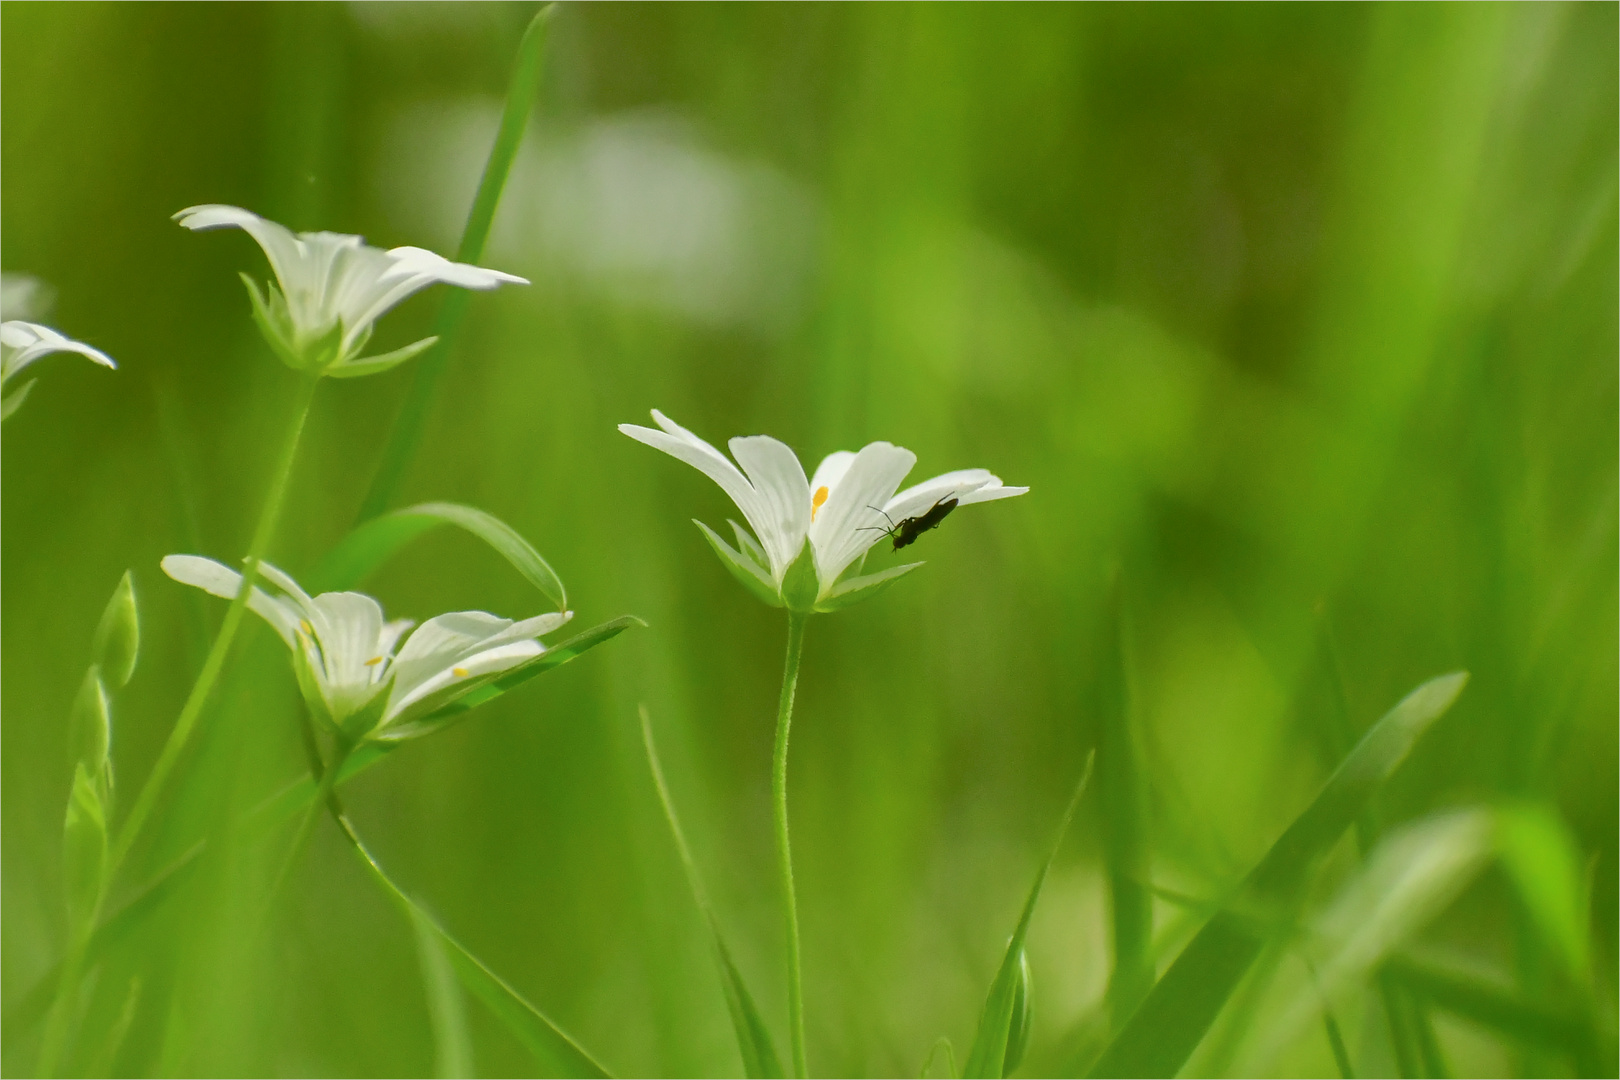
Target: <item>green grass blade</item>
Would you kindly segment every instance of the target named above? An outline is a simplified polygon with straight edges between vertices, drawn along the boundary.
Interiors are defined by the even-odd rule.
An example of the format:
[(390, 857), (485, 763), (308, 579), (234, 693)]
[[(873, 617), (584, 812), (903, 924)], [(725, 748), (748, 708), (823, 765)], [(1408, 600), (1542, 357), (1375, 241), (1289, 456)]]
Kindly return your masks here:
[[(1438, 677), (1417, 688), (1370, 728), (1303, 813), (1299, 815), (1246, 878), (1237, 894), (1241, 903), (1262, 909), (1290, 904), (1315, 865), (1364, 810), (1374, 793), (1405, 759), (1419, 737), (1452, 705), (1468, 679), (1460, 672)], [(1180, 1069), (1258, 953), (1264, 940), (1251, 921), (1225, 910), (1210, 919), (1166, 972), (1090, 1071), (1091, 1076), (1171, 1076)]]
[(1104, 852), (1109, 875), (1114, 959), (1107, 992), (1117, 1031), (1149, 991), (1155, 974), (1152, 953), (1152, 898), (1148, 884), (1151, 880), (1147, 823), (1147, 800), (1141, 757), (1130, 719), (1124, 636), (1125, 632), (1122, 587), (1117, 573), (1109, 587), (1094, 706), (1100, 727), (1099, 785), (1106, 828)]
[(436, 1076), (443, 1078), (469, 1077), (474, 1075), (473, 1049), (459, 982), (440, 936), (413, 907), (410, 912), (416, 939), (435, 1050)]
[(420, 504), (375, 518), (357, 527), (322, 559), (306, 582), (312, 592), (352, 589), (391, 558), (405, 544), (430, 531), (446, 525), (456, 526), (484, 541), (561, 610), (567, 607), (566, 591), (559, 577), (537, 550), (515, 530), (495, 516), (476, 508), (455, 503), (437, 502)]
[(644, 743), (652, 776), (693, 896), (709, 928), (724, 991), (746, 1076), (752, 1078), (782, 1078), (785, 1074), (769, 1033), (727, 946), (680, 825), (658, 758), (648, 712), (644, 706), (639, 709)]
[(1528, 804), (1501, 807), (1496, 814), (1496, 846), (1503, 868), (1515, 886), (1528, 915), (1573, 978), (1583, 982), (1589, 973), (1590, 947), (1581, 858), (1572, 835), (1551, 807)]
[(1084, 772), (1064, 813), (1050, 849), (1036, 876), (985, 1002), (974, 1042), (964, 1065), (962, 1075), (966, 1078), (1003, 1077), (1010, 1037), (1015, 1034), (1012, 1029), (1022, 978), (1022, 958), (1029, 925), (1044, 882), (1075, 812), (1091, 778), (1095, 757), (1094, 753), (1088, 757)]
[[(457, 252), (458, 261), (474, 263), (481, 261), (493, 219), (540, 87), (547, 32), (555, 6), (549, 3), (534, 16), (520, 42), (497, 136), (491, 150)], [(367, 496), (363, 502), (359, 520), (363, 522), (382, 514), (394, 500), (406, 470), (417, 450), (432, 397), (448, 361), (449, 347), (471, 301), (468, 289), (450, 288), (432, 329), (438, 340), (414, 370), (414, 377)]]
[(449, 962), (466, 989), (480, 1000), (536, 1058), (564, 1077), (605, 1077), (609, 1075), (596, 1060), (553, 1022), (454, 938), (426, 911), (392, 881), (366, 847), (345, 816), (337, 815), (340, 826), (359, 857), (377, 882), (404, 910), (415, 926), (435, 934), (444, 944)]
[(1409, 954), (1401, 954), (1385, 962), (1384, 973), (1431, 1004), (1493, 1030), (1519, 1043), (1572, 1054), (1580, 1076), (1614, 1076), (1617, 1070), (1615, 1036), (1604, 1037), (1580, 1018), (1557, 1010), (1519, 993), (1513, 988), (1477, 974)]

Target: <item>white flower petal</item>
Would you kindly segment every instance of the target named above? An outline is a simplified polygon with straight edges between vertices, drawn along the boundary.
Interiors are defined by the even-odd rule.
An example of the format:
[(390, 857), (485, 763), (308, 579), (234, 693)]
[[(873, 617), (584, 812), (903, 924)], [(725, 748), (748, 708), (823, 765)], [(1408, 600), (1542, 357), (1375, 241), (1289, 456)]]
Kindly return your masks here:
[(959, 498), (959, 505), (966, 505), (991, 501), (1012, 497), (1024, 494), (1030, 490), (1028, 486), (1018, 486), (1010, 487), (1001, 485), (999, 479), (995, 479), (992, 483), (967, 494)]
[(263, 250), (285, 293), (290, 279), (300, 280), (299, 270), (303, 261), (301, 246), (292, 232), (279, 224), (239, 207), (219, 204), (204, 204), (183, 209), (174, 215), (174, 220), (185, 228), (198, 231), (227, 227), (236, 227), (248, 232)]
[(973, 493), (988, 485), (999, 485), (999, 479), (984, 468), (954, 471), (934, 477), (899, 492), (884, 507), (885, 512), (897, 523), (907, 518), (924, 514), (942, 499), (953, 497), (961, 504)]
[(728, 445), (737, 461), (745, 471), (760, 501), (762, 520), (751, 520), (758, 538), (771, 559), (774, 578), (779, 586), (787, 568), (801, 552), (810, 523), (810, 488), (801, 465), (791, 448), (773, 437), (760, 435), (732, 438)]
[(104, 366), (116, 369), (116, 363), (104, 353), (86, 344), (73, 340), (42, 324), (14, 320), (0, 324), (0, 346), (4, 346), (0, 359), (0, 381), (8, 380), (36, 360), (52, 354), (66, 352), (76, 353)]
[(887, 523), (875, 508), (884, 506), (916, 461), (913, 452), (886, 442), (873, 442), (857, 454), (818, 512), (809, 534), (815, 549), (818, 573), (823, 593), (831, 588), (841, 573), (861, 554), (883, 537)]
[(470, 683), (482, 676), (502, 672), (544, 652), (544, 646), (531, 639), (524, 639), (475, 652), (457, 659), (446, 666), (427, 673), (424, 677), (403, 689), (397, 680), (383, 721), (385, 725), (428, 697), (453, 686)]
[(809, 482), (812, 495), (824, 487), (830, 490), (838, 484), (855, 459), (857, 453), (849, 451), (837, 451), (823, 459)]
[(675, 424), (656, 409), (651, 414), (663, 430), (656, 430), (630, 424), (619, 424), (619, 430), (628, 436), (671, 455), (702, 471), (718, 484), (733, 501), (755, 532), (762, 539), (768, 513), (763, 500), (735, 464), (717, 449), (689, 431)]
[[(229, 600), (234, 599), (240, 587), (241, 574), (211, 559), (198, 556), (175, 554), (161, 560), (160, 566), (167, 575), (178, 582), (200, 588), (214, 596)], [(271, 625), (289, 648), (296, 647), (296, 635), (300, 614), (291, 604), (270, 596), (255, 586), (248, 600), (248, 607)]]

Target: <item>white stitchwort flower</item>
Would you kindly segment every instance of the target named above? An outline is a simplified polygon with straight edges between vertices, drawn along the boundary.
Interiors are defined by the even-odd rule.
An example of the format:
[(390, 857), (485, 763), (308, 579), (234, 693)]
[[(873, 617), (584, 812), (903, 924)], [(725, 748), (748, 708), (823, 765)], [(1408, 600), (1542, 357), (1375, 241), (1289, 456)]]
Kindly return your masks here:
[(735, 550), (703, 523), (696, 522), (724, 562), (747, 587), (767, 603), (802, 610), (831, 611), (868, 596), (922, 563), (905, 564), (876, 574), (840, 580), (890, 530), (954, 498), (954, 507), (1022, 495), (1029, 488), (1004, 486), (999, 477), (981, 468), (949, 472), (896, 492), (917, 459), (911, 451), (885, 442), (872, 442), (858, 452), (840, 451), (827, 456), (808, 480), (796, 454), (782, 442), (765, 435), (732, 438), (728, 444), (736, 463), (705, 441), (653, 409), (657, 429), (622, 423), (619, 431), (698, 468), (722, 487), (741, 511), (753, 533), (732, 522), (739, 546)]
[(13, 389), (9, 387), (17, 374), (37, 360), (53, 353), (71, 352), (79, 354), (109, 368), (116, 368), (114, 361), (101, 351), (81, 342), (75, 341), (44, 325), (20, 320), (8, 320), (0, 324), (0, 420), (7, 418), (20, 406), (34, 385), (32, 379)]
[(429, 348), (437, 339), (430, 337), (384, 355), (360, 358), (377, 320), (392, 308), (425, 287), (441, 282), (469, 289), (490, 290), (503, 283), (529, 284), (525, 278), (446, 259), (426, 249), (406, 246), (385, 250), (366, 245), (360, 236), (323, 232), (297, 233), (239, 207), (211, 204), (190, 207), (173, 215), (179, 224), (194, 231), (237, 226), (250, 234), (263, 249), (279, 284), (262, 293), (253, 279), (243, 274), (252, 301), (254, 316), (271, 347), (291, 367), (337, 377), (356, 377), (386, 370)]
[[(273, 592), (254, 587), (247, 605), (273, 627), (292, 652), (301, 690), (313, 713), (352, 740), (395, 741), (431, 730), (430, 714), (546, 651), (538, 637), (562, 626), (573, 612), (555, 612), (516, 622), (479, 611), (454, 612), (429, 619), (407, 636), (411, 620), (386, 621), (378, 601), (356, 592), (333, 592), (311, 597), (287, 574), (267, 563), (260, 563), (259, 576)], [(161, 569), (173, 579), (227, 599), (235, 598), (242, 575), (214, 560), (192, 555), (167, 555)]]

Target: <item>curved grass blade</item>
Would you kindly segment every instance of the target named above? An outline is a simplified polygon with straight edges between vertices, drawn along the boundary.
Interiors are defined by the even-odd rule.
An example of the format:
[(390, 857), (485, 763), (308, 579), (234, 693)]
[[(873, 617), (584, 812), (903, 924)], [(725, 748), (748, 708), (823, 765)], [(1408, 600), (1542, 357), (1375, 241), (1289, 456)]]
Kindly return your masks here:
[(1095, 753), (1088, 756), (1084, 772), (1063, 815), (1051, 848), (1035, 879), (986, 999), (975, 1039), (963, 1068), (963, 1078), (1004, 1077), (1007, 1063), (1010, 1037), (1019, 1034), (1012, 1030), (1022, 985), (1024, 944), (1031, 919), (1043, 885), (1077, 807), (1089, 783), (1095, 759)]
[(441, 938), (413, 908), (410, 912), (417, 945), (435, 1052), (435, 1076), (450, 1079), (475, 1076), (472, 1043), (459, 983)]
[(331, 809), (339, 827), (375, 880), (401, 907), (418, 932), (431, 932), (445, 944), (447, 957), (464, 987), (480, 999), (538, 1059), (563, 1076), (601, 1078), (610, 1075), (590, 1054), (445, 930), (433, 917), (393, 882), (364, 844), (336, 802), (335, 793)]
[(750, 1078), (782, 1078), (785, 1074), (771, 1038), (726, 944), (679, 823), (657, 754), (647, 709), (642, 705), (639, 710), (643, 739), (652, 776), (694, 898), (709, 927), (724, 990), (746, 1075)]
[(387, 561), (408, 542), (445, 524), (457, 526), (484, 541), (563, 611), (567, 606), (566, 592), (560, 578), (534, 547), (510, 526), (483, 510), (455, 503), (437, 502), (416, 505), (369, 520), (355, 529), (323, 558), (309, 577), (311, 591), (334, 591), (352, 588)]
[[(456, 261), (478, 263), (481, 259), (499, 201), (539, 91), (545, 42), (555, 4), (547, 4), (532, 18), (520, 42), (497, 136), (491, 149), (457, 252)], [(432, 327), (437, 343), (415, 368), (414, 377), (368, 494), (363, 502), (359, 520), (363, 522), (382, 514), (394, 499), (404, 473), (415, 454), (436, 385), (448, 361), (449, 346), (471, 300), (468, 289), (450, 289)]]
[[(1418, 738), (1452, 705), (1467, 681), (1467, 673), (1457, 672), (1433, 679), (1417, 688), (1370, 728), (1305, 811), (1299, 815), (1242, 883), (1237, 894), (1241, 904), (1260, 909), (1289, 907), (1317, 862), (1355, 821), (1380, 786), (1406, 758)], [(1252, 922), (1228, 910), (1213, 916), (1186, 947), (1088, 1073), (1095, 1077), (1171, 1076), (1181, 1068), (1259, 952), (1265, 939)]]

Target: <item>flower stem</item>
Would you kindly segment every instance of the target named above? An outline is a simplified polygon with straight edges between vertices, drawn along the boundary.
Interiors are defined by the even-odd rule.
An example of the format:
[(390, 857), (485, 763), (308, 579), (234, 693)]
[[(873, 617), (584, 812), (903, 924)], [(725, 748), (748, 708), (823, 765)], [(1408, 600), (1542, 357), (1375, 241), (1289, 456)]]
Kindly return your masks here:
[(239, 628), (263, 558), (272, 539), (285, 498), (299, 442), (317, 384), (316, 377), (307, 377), (301, 382), (268, 491), (247, 556), (241, 583), (203, 666), (164, 747), (116, 838), (108, 864), (107, 880), (115, 874), (141, 832), (181, 754), (190, 739), (210, 695), (223, 670), (230, 647)]
[(80, 927), (74, 927), (47, 1022), (36, 1072), (42, 1076), (54, 1075), (66, 1043), (86, 949), (100, 916), (108, 887), (139, 835), (193, 731), (210, 694), (221, 673), (257, 575), (259, 563), (270, 544), (286, 493), (296, 452), (318, 379), (310, 376), (300, 383), (292, 416), (251, 544), (240, 586), (211, 649), (165, 745), (114, 842), (104, 867), (96, 901)]
[(787, 811), (787, 757), (791, 717), (807, 614), (789, 612), (787, 651), (779, 704), (773, 759), (772, 785), (775, 833), (787, 936), (789, 1031), (794, 1076), (801, 1078), (808, 1076), (804, 1035), (800, 950)]
[(300, 822), (296, 833), (265, 899), (264, 917), (260, 925), (267, 924), (269, 914), (292, 872), (301, 858), (316, 825), (329, 801), (342, 768), (352, 749), (352, 744), (340, 739), (335, 745), (329, 762), (319, 772), (317, 793)]

